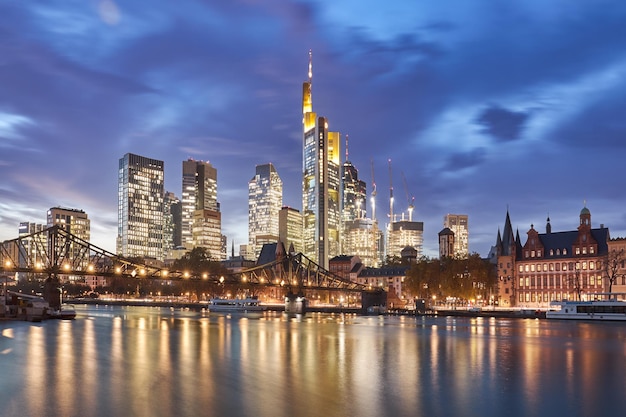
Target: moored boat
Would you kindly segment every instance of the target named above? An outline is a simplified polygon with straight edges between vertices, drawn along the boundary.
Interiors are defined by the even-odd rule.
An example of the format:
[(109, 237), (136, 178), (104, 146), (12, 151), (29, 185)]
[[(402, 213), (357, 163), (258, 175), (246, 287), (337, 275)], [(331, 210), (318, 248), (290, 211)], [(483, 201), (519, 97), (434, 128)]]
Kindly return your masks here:
[(606, 300), (578, 301), (557, 301), (551, 303), (551, 307), (546, 313), (546, 319), (590, 320), (611, 321), (626, 321), (626, 302), (614, 299)]
[(73, 306), (69, 305), (63, 305), (57, 309), (48, 309), (47, 313), (47, 317), (51, 319), (55, 319), (70, 320), (74, 319), (76, 316), (76, 312)]
[(258, 298), (254, 297), (247, 297), (249, 298), (237, 299), (214, 298), (209, 301), (207, 308), (210, 312), (258, 312), (266, 310), (265, 306), (260, 305)]

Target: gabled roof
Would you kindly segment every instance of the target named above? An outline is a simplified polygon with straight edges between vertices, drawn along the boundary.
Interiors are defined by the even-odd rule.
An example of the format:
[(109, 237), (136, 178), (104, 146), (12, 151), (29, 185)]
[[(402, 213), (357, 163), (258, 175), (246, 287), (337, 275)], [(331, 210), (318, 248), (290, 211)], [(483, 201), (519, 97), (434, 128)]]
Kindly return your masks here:
[[(544, 257), (547, 259), (562, 258), (564, 257), (571, 258), (573, 254), (571, 253), (573, 244), (578, 239), (578, 231), (576, 230), (571, 231), (543, 234), (539, 234), (539, 238), (544, 248)], [(609, 228), (598, 228), (596, 229), (591, 229), (591, 233), (598, 245), (598, 255), (603, 255), (608, 253)], [(563, 249), (567, 249), (566, 255), (563, 255)], [(560, 255), (556, 255), (558, 248)]]

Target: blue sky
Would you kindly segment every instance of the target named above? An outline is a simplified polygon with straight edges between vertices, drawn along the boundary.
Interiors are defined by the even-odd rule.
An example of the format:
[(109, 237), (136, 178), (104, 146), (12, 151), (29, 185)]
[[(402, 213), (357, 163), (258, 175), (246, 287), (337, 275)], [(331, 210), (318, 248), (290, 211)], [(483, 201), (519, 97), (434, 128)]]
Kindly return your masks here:
[(301, 209), (301, 84), (307, 78), (308, 50), (313, 49), (313, 107), (318, 114), (328, 117), (331, 129), (349, 135), (350, 158), (371, 190), (372, 162), (378, 191), (377, 212), (381, 224), (386, 223), (390, 180), (387, 159), (391, 159), (396, 213), (407, 210), (409, 197), (415, 196), (414, 220), (424, 221), (424, 254), (437, 254), (437, 238), (445, 213), (469, 214), (471, 251), (486, 256), (509, 209), (513, 223), (523, 237), (532, 224), (543, 233), (548, 215), (555, 231), (575, 229), (584, 200), (591, 211), (593, 227), (608, 226), (612, 237), (626, 237), (626, 197), (622, 169), (626, 151), (626, 3), (615, 0), (584, 2), (527, 0), (523, 2), (480, 0), (427, 2), (418, 0), (317, 2), (297, 1), (199, 1), (32, 0), (0, 2), (0, 240), (15, 238), (19, 221), (45, 223), (46, 210), (57, 205), (86, 210), (92, 222), (92, 243), (114, 251), (117, 222), (117, 163), (127, 151), (165, 161), (166, 189), (180, 196), (182, 161), (190, 157), (211, 162), (218, 170), (218, 196), (223, 212), (223, 232), (237, 245), (247, 242), (247, 186), (257, 164), (274, 163), (285, 184), (284, 203)]

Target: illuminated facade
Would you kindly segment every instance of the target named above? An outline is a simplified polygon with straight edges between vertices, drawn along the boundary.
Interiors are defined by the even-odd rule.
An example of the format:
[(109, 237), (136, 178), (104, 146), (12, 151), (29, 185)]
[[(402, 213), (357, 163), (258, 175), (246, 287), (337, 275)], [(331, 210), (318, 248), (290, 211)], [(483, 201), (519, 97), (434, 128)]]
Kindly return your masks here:
[(163, 161), (128, 153), (119, 160), (118, 179), (118, 230), (116, 242), (116, 249), (119, 254), (126, 257), (150, 257), (160, 260), (164, 259), (163, 242), (164, 187), (164, 165)]
[(340, 185), (340, 134), (336, 132), (328, 132), (328, 120), (323, 117), (318, 117), (312, 108), (312, 63), (310, 54), (309, 65), (309, 80), (303, 83), (303, 98), (302, 102), (303, 122), (303, 234), (303, 254), (327, 269), (329, 258), (340, 254), (340, 213), (341, 205), (340, 196), (341, 192)]
[[(342, 219), (344, 224), (358, 219), (366, 217), (366, 183), (358, 178), (358, 169), (349, 161), (345, 161), (342, 168), (343, 189), (342, 210)], [(344, 253), (349, 253), (345, 249)]]
[(417, 252), (418, 259), (422, 255), (423, 241), (423, 222), (407, 221), (392, 222), (388, 230), (386, 250), (387, 256), (393, 257), (395, 256), (400, 257), (403, 249), (408, 246), (414, 248)]
[(344, 223), (343, 240), (343, 250), (346, 254), (355, 255), (359, 257), (364, 265), (370, 267), (379, 267), (382, 255), (382, 231), (376, 227), (376, 223), (372, 219), (366, 218), (359, 218)]
[[(182, 163), (182, 198), (181, 241), (182, 245), (190, 249), (197, 245), (194, 242), (194, 233), (193, 229), (195, 220), (198, 217), (194, 214), (196, 210), (206, 210), (219, 212), (219, 204), (217, 200), (217, 170), (208, 162), (195, 160), (190, 158)], [(221, 233), (221, 221), (220, 226), (218, 233)], [(216, 217), (213, 213), (211, 216)]]
[(444, 228), (449, 228), (454, 234), (453, 255), (459, 257), (465, 257), (469, 256), (469, 242), (468, 215), (458, 214), (448, 214), (444, 216)]
[(578, 230), (559, 232), (552, 232), (549, 217), (547, 221), (545, 233), (539, 233), (532, 224), (526, 241), (523, 245), (518, 234), (514, 237), (508, 210), (507, 212), (503, 234), (498, 233), (495, 249), (497, 258), (498, 284), (497, 304), (504, 307), (548, 308), (551, 301), (566, 299), (574, 300), (590, 298), (595, 293), (602, 293), (608, 291), (608, 284), (603, 265), (606, 261), (610, 239), (609, 230), (602, 225), (598, 228), (591, 228), (591, 212), (585, 206), (580, 212)]
[(182, 213), (180, 200), (176, 197), (174, 193), (168, 191), (165, 193), (164, 202), (164, 228), (163, 232), (164, 240), (163, 244), (164, 254), (166, 258), (170, 258), (170, 252), (175, 248), (181, 246), (181, 215)]
[(256, 174), (248, 183), (249, 198), (248, 223), (249, 246), (254, 254), (254, 259), (257, 259), (264, 244), (277, 242), (279, 238), (279, 213), (282, 206), (283, 188), (283, 184), (273, 164), (256, 165)]
[(286, 206), (281, 208), (279, 215), (279, 239), (288, 251), (292, 244), (295, 253), (300, 253), (303, 249), (302, 239), (303, 221), (303, 217), (299, 210)]
[[(25, 267), (29, 264), (33, 265), (42, 264), (45, 260), (45, 254), (47, 250), (47, 233), (43, 233), (24, 239), (23, 242), (26, 252), (19, 251), (17, 256), (20, 267)], [(27, 222), (20, 222), (19, 224), (18, 235), (20, 238), (40, 232), (46, 229), (46, 225)], [(18, 276), (24, 276), (24, 273), (18, 273)]]

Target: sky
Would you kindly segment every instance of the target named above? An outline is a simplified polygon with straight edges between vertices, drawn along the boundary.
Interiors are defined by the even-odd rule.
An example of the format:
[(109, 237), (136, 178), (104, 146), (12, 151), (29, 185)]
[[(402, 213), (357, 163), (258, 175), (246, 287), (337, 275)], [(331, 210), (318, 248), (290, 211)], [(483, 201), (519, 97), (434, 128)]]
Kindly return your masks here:
[(349, 136), (349, 156), (371, 193), (373, 178), (377, 187), (376, 214), (381, 225), (388, 224), (389, 190), (393, 185), (396, 214), (407, 211), (410, 199), (415, 198), (413, 220), (424, 222), (424, 255), (437, 257), (439, 233), (446, 213), (469, 215), (469, 250), (486, 257), (508, 212), (523, 241), (532, 224), (542, 234), (549, 216), (553, 231), (576, 230), (584, 205), (592, 212), (592, 227), (608, 226), (612, 237), (626, 237), (626, 194), (623, 170), (626, 150), (626, 3), (618, 0), (431, 1), (417, 0), (374, 1), (216, 0), (145, 1), (141, 0), (33, 0), (0, 2), (0, 241), (17, 237), (19, 222), (45, 223), (48, 208), (59, 206), (84, 210), (91, 220), (91, 242), (113, 252), (117, 230), (117, 172), (119, 159), (128, 152), (165, 161), (165, 189), (181, 196), (182, 161), (190, 158), (209, 161), (218, 169), (218, 197), (222, 210), (222, 232), (235, 247), (247, 242), (247, 187), (257, 164), (273, 163), (284, 183), (284, 204), (301, 209), (302, 131), (302, 82), (307, 79), (309, 49), (313, 56), (313, 110), (329, 120), (330, 130)]

